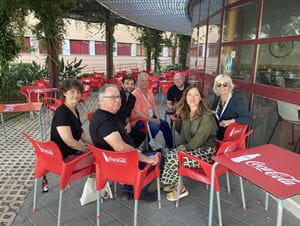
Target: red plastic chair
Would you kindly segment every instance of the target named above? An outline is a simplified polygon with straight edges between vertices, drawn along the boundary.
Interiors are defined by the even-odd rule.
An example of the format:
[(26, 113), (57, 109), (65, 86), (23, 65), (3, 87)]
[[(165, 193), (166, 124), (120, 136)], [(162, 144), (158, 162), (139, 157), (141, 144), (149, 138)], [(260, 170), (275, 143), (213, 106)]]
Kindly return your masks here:
[(39, 96), (40, 95), (47, 98), (48, 94), (47, 92), (41, 93), (39, 94), (35, 92), (31, 91), (32, 90), (36, 89), (40, 89), (41, 87), (33, 85), (29, 85), (31, 86), (22, 86), (21, 89), (21, 93), (25, 96), (26, 100), (26, 102), (38, 102), (39, 100), (38, 94)]
[(55, 111), (61, 104), (63, 104), (62, 100), (61, 100), (54, 98), (49, 97), (45, 97), (41, 100), (45, 105), (47, 110), (51, 110)]
[[(176, 207), (180, 206), (179, 205), (179, 194), (182, 175), (190, 178), (204, 183), (210, 186), (211, 182), (211, 177), (213, 164), (210, 164), (196, 157), (184, 152), (180, 151), (177, 153), (179, 164), (178, 175), (178, 183), (177, 194)], [(221, 165), (218, 165), (215, 172), (216, 172), (215, 176), (214, 189), (217, 194), (217, 200), (219, 216), (219, 225), (222, 225), (221, 211), (220, 204), (220, 186), (218, 178), (229, 170)], [(222, 143), (222, 144), (217, 151), (216, 155), (221, 155), (225, 153), (239, 150), (240, 145), (252, 131), (250, 132), (236, 141)], [(199, 164), (201, 168), (189, 168), (184, 166), (183, 161), (184, 163), (184, 158), (188, 158), (194, 160)], [(241, 186), (243, 201), (244, 203), (244, 193), (243, 186)]]
[(45, 88), (49, 88), (48, 85), (45, 80), (34, 80), (34, 82), (36, 86)]
[(92, 77), (90, 81), (90, 85), (92, 89), (93, 88), (99, 89), (104, 83), (104, 79), (100, 77)]
[(170, 87), (174, 85), (174, 82), (172, 81), (160, 81), (159, 85), (161, 90), (161, 103), (162, 105), (163, 95), (167, 95), (167, 93)]
[(86, 103), (91, 93), (91, 86), (89, 85), (85, 85), (84, 83), (83, 88), (83, 92), (81, 98), (81, 102)]
[(91, 152), (80, 155), (72, 160), (68, 162), (64, 162), (62, 156), (61, 152), (58, 146), (52, 141), (41, 142), (33, 139), (23, 132), (21, 132), (25, 138), (26, 138), (30, 141), (34, 148), (36, 158), (35, 161), (35, 181), (34, 192), (33, 207), (33, 211), (35, 211), (36, 205), (36, 200), (37, 184), (38, 178), (43, 176), (49, 172), (53, 173), (59, 176), (60, 180), (59, 189), (60, 189), (59, 198), (58, 217), (57, 224), (59, 226), (61, 219), (62, 197), (64, 188), (71, 182), (77, 180), (81, 178), (89, 175), (95, 172), (94, 159)]
[(94, 72), (94, 77), (97, 78), (104, 78), (104, 72)]
[[(249, 125), (243, 125), (236, 123), (231, 123), (226, 129), (224, 135), (223, 141), (221, 141), (217, 140), (216, 145), (216, 151), (222, 144), (222, 143), (230, 141), (235, 141), (239, 140), (242, 136), (245, 136), (248, 126)], [(231, 189), (230, 185), (229, 174), (230, 173), (236, 176), (240, 176), (235, 173), (230, 171), (226, 173), (227, 189), (229, 194), (230, 192), (231, 194)], [(238, 148), (245, 149), (246, 147), (246, 139), (241, 142), (240, 143), (240, 147)], [(244, 204), (244, 208), (246, 208), (245, 206)]]
[[(158, 207), (161, 208), (160, 185), (160, 168), (158, 163), (152, 171), (148, 172), (149, 168), (153, 165), (149, 164), (148, 163), (144, 169), (139, 169), (139, 163), (138, 154), (136, 150), (124, 151), (120, 152), (108, 151), (101, 149), (95, 147), (91, 145), (87, 145), (92, 152), (96, 160), (96, 179), (97, 201), (97, 225), (100, 225), (100, 199), (99, 201), (100, 190), (104, 188), (107, 182), (110, 181), (116, 182), (124, 184), (132, 185), (134, 189), (134, 198), (135, 202), (134, 211), (134, 226), (138, 225), (137, 224), (137, 212), (138, 200), (140, 196), (142, 189), (152, 181), (156, 178), (157, 180), (158, 202)], [(160, 159), (160, 152), (156, 154)]]

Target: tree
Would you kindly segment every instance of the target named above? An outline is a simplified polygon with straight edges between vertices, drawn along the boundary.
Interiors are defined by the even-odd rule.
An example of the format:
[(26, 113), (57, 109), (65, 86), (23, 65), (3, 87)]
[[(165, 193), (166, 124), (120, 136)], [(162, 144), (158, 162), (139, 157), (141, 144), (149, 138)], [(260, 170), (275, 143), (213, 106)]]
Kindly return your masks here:
[(24, 27), (24, 21), (25, 13), (17, 6), (19, 1), (11, 0), (1, 0), (0, 3), (0, 61), (0, 67), (3, 68), (7, 66), (9, 62), (13, 61), (17, 56), (21, 46), (18, 40), (22, 39), (22, 27)]
[(171, 48), (172, 52), (172, 56), (171, 61), (172, 59), (172, 65), (176, 64), (175, 63), (177, 49), (178, 41), (178, 34), (174, 33), (170, 33), (169, 36), (166, 32), (163, 40), (165, 46)]
[(190, 47), (191, 37), (189, 36), (183, 35), (179, 35), (179, 65), (181, 69), (185, 69), (187, 68), (186, 64), (187, 60), (187, 55)]
[(80, 7), (81, 5), (80, 3), (85, 1), (73, 0), (42, 0), (36, 1), (28, 0), (24, 0), (23, 7), (33, 13), (38, 20), (37, 24), (33, 26), (33, 31), (37, 38), (42, 44), (46, 48), (47, 56), (46, 61), (47, 69), (51, 84), (54, 88), (59, 86), (59, 46), (63, 39), (63, 35), (65, 32), (65, 23), (64, 18), (66, 18), (73, 8)]
[(160, 71), (159, 58), (162, 48), (163, 41), (162, 36), (162, 31), (160, 31), (146, 27), (138, 27), (139, 35), (137, 38), (146, 51), (146, 68), (147, 70), (151, 70), (151, 59), (154, 59), (155, 65), (155, 70)]

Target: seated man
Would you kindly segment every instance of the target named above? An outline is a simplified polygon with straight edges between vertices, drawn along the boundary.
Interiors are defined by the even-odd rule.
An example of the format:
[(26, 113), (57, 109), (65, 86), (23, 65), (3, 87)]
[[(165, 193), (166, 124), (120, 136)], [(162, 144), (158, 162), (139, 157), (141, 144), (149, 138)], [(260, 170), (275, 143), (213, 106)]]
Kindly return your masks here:
[[(175, 108), (176, 105), (180, 100), (185, 89), (188, 85), (189, 84), (185, 83), (185, 78), (181, 72), (177, 72), (174, 76), (174, 85), (168, 90), (167, 97), (167, 104), (166, 113), (175, 113), (176, 109)], [(182, 120), (180, 119), (178, 119), (175, 124), (175, 127), (176, 131), (180, 134), (182, 124)]]
[[(116, 114), (120, 107), (121, 103), (120, 94), (118, 89), (115, 85), (109, 84), (102, 87), (99, 91), (99, 101), (100, 107), (95, 112), (90, 123), (89, 130), (92, 141), (95, 146), (106, 150), (117, 151), (123, 151), (135, 149), (133, 140), (131, 138), (127, 133), (123, 125), (119, 119)], [(138, 152), (139, 159), (141, 162), (150, 163), (156, 165), (159, 161), (156, 156), (146, 156)], [(154, 193), (147, 192), (146, 189), (143, 189), (141, 195), (141, 200), (152, 201), (156, 200)], [(140, 166), (141, 168), (146, 165), (141, 163)]]
[[(173, 143), (171, 130), (169, 124), (165, 121), (160, 119), (157, 107), (153, 93), (148, 89), (149, 77), (148, 73), (141, 72), (138, 77), (138, 87), (131, 93), (136, 97), (136, 101), (133, 112), (133, 116), (144, 118), (147, 120), (150, 128), (152, 137), (155, 137), (160, 130), (162, 131), (166, 144), (168, 148), (173, 148)], [(142, 121), (138, 121), (135, 125), (135, 128), (140, 129), (145, 126)]]
[(129, 119), (130, 117), (135, 104), (136, 100), (135, 96), (132, 95), (132, 91), (134, 90), (135, 86), (135, 81), (133, 77), (129, 75), (127, 75), (123, 77), (122, 82), (122, 89), (120, 92), (121, 100), (121, 104), (120, 108), (117, 113), (117, 116), (123, 124), (124, 127), (130, 137), (134, 140), (135, 146), (135, 147), (139, 147), (145, 139), (146, 134), (145, 136), (144, 132), (135, 128), (131, 128), (131, 123), (130, 125)]

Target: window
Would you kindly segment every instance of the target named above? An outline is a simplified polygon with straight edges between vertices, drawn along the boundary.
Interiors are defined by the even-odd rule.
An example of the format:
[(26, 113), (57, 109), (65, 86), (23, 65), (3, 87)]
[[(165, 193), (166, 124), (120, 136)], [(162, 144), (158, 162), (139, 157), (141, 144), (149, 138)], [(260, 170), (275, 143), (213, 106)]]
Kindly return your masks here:
[(22, 53), (31, 53), (30, 46), (31, 48), (30, 41), (30, 37), (25, 37), (24, 40), (23, 45), (20, 51)]
[(131, 56), (131, 44), (125, 43), (117, 43), (117, 55), (120, 56)]
[(89, 41), (81, 40), (70, 40), (70, 50), (71, 54), (89, 54)]
[(136, 56), (145, 56), (145, 50), (140, 44), (136, 44)]
[(106, 55), (106, 42), (102, 41), (95, 41), (95, 54), (98, 55)]

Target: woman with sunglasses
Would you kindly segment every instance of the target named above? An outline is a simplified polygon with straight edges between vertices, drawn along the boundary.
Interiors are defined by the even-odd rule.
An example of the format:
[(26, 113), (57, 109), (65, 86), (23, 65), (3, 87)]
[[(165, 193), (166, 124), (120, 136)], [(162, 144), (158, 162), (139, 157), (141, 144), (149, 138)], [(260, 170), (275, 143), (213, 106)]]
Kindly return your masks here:
[[(178, 180), (178, 163), (177, 152), (182, 151), (188, 153), (209, 163), (211, 163), (215, 152), (215, 140), (213, 134), (216, 127), (213, 114), (205, 97), (203, 96), (202, 91), (197, 85), (190, 85), (185, 90), (181, 99), (176, 106), (176, 115), (180, 116), (182, 120), (182, 127), (180, 135), (180, 145), (176, 148), (168, 152), (167, 157), (162, 175), (161, 181), (164, 185), (164, 191), (168, 192), (166, 197), (170, 201), (176, 201), (176, 191)], [(190, 159), (184, 159), (184, 165), (191, 168), (200, 168), (199, 164), (195, 161)], [(180, 191), (179, 198), (183, 198), (189, 194), (182, 182), (180, 186)]]
[(218, 127), (216, 138), (219, 140), (223, 140), (225, 130), (227, 126), (235, 122), (242, 124), (250, 125), (253, 121), (253, 120), (244, 103), (241, 97), (233, 94), (234, 85), (230, 76), (221, 74), (215, 78), (214, 82), (213, 91), (217, 96), (213, 102), (212, 107), (213, 112), (214, 110), (216, 120)]

